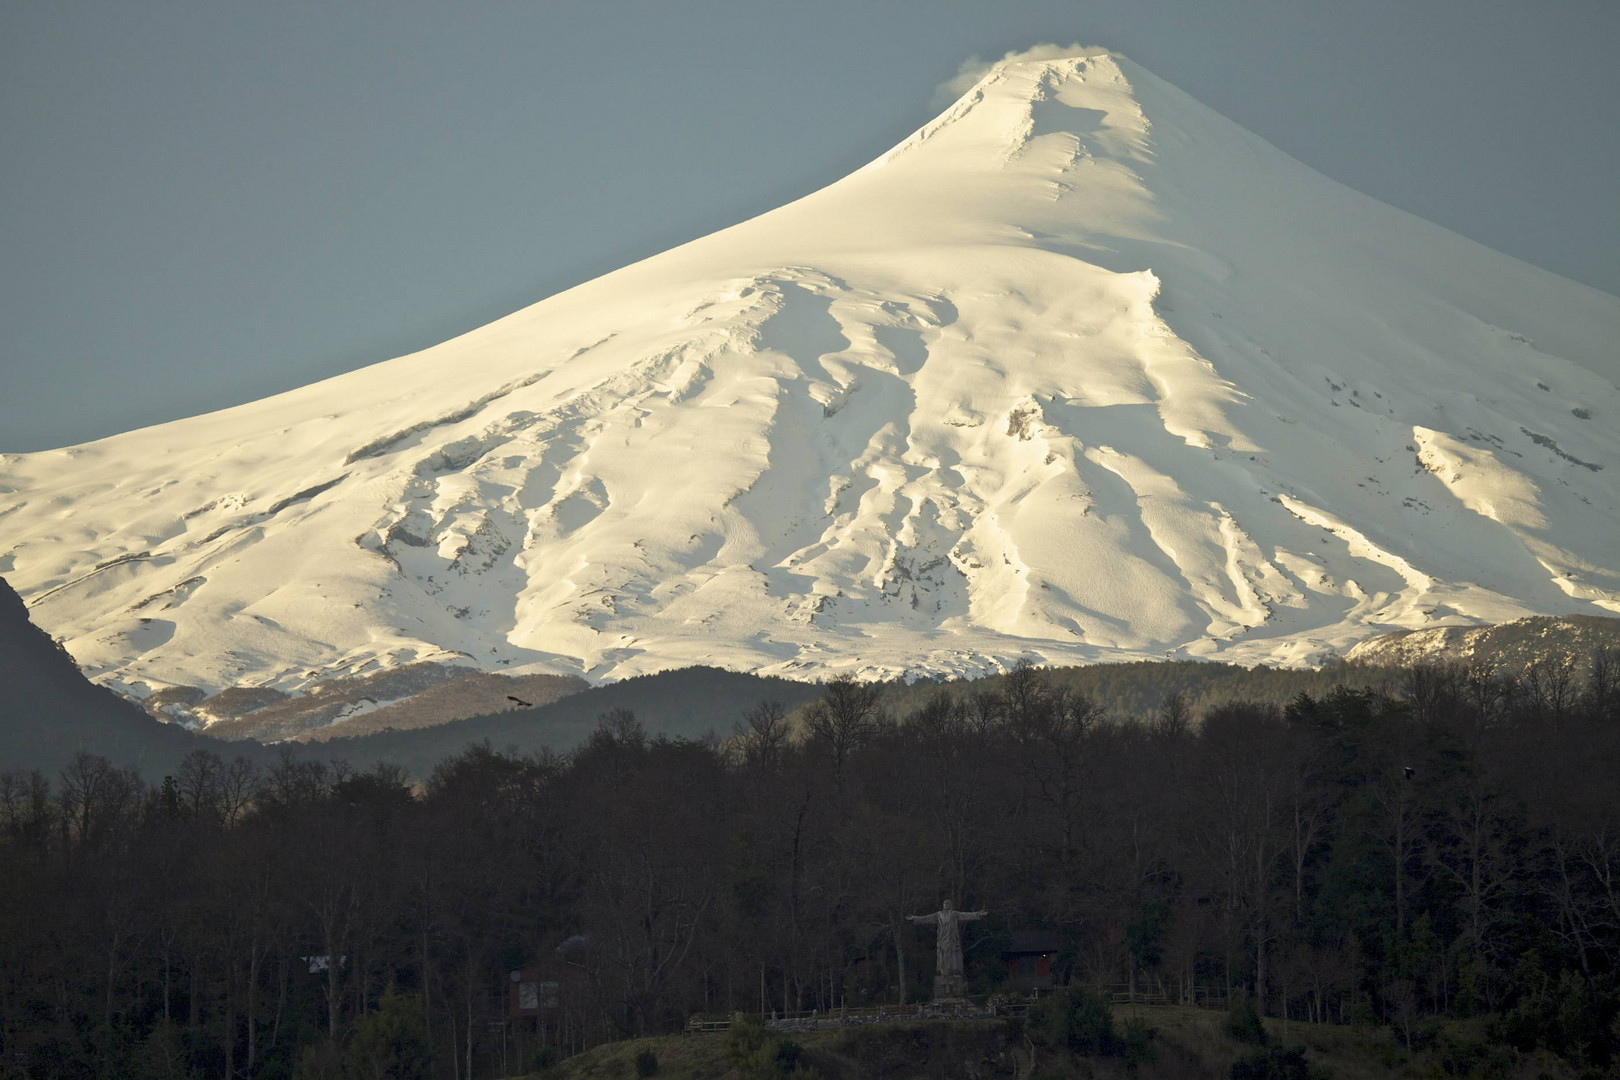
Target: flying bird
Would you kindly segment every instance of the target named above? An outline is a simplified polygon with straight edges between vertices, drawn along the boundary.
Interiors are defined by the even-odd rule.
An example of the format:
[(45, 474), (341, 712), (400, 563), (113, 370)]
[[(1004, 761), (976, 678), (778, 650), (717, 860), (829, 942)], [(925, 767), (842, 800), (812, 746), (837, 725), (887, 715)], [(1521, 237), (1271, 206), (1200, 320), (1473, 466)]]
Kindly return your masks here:
[(533, 704), (511, 695), (507, 695), (507, 700), (515, 703), (521, 707), (533, 707)]

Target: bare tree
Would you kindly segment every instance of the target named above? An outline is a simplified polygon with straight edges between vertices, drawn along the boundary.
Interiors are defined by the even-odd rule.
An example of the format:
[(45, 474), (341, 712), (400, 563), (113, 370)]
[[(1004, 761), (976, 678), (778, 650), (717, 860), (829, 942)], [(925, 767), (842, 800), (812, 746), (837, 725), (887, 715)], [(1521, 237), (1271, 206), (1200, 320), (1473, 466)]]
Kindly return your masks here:
[(1586, 683), (1582, 693), (1582, 706), (1592, 720), (1609, 723), (1620, 721), (1620, 653), (1610, 647), (1599, 647), (1591, 654)]
[(175, 775), (175, 783), (183, 809), (193, 817), (216, 823), (222, 822), (221, 801), (224, 763), (218, 756), (204, 749), (197, 749), (188, 754), (182, 761)]
[(257, 765), (245, 756), (237, 755), (223, 770), (219, 778), (218, 791), (218, 805), (222, 823), (228, 828), (235, 827), (252, 804), (259, 786), (259, 771)]
[(850, 756), (874, 731), (881, 715), (878, 706), (882, 693), (882, 684), (860, 682), (847, 672), (830, 679), (825, 686), (822, 697), (804, 712), (804, 721), (807, 734), (811, 741), (825, 748), (831, 759), (835, 786), (840, 807), (844, 806), (846, 765)]
[(1255, 950), (1255, 1000), (1263, 1015), (1267, 1009), (1271, 943), (1278, 932), (1271, 908), (1276, 870), (1288, 846), (1292, 823), (1289, 794), (1293, 772), (1287, 732), (1275, 707), (1227, 705), (1208, 712), (1201, 733), (1202, 752), (1198, 780), (1201, 791), (1199, 822), (1193, 830), (1212, 865), (1230, 915), (1249, 931)]
[(791, 729), (787, 719), (787, 710), (780, 701), (769, 699), (761, 702), (746, 712), (739, 733), (745, 764), (751, 769), (773, 773), (780, 764), (791, 735)]
[(1556, 726), (1564, 722), (1576, 704), (1579, 696), (1579, 688), (1576, 678), (1576, 665), (1573, 657), (1567, 655), (1539, 657), (1526, 666), (1521, 681), (1525, 697), (1525, 706), (1535, 721)]
[(94, 849), (103, 846), (133, 810), (144, 786), (133, 767), (118, 767), (104, 757), (80, 751), (62, 771), (59, 800), (62, 810), (62, 824), (79, 848)]

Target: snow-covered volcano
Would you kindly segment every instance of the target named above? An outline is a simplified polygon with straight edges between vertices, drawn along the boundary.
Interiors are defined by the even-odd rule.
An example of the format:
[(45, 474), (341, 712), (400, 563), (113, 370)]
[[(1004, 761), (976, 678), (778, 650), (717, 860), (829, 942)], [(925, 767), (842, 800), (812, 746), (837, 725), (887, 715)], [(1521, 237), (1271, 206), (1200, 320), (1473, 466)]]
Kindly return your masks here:
[(1620, 610), (1620, 301), (1496, 253), (1329, 181), (1125, 59), (1099, 55), (999, 65), (945, 113), (871, 165), (796, 203), (575, 288), (437, 347), (251, 404), (59, 451), (0, 458), (0, 570), (93, 677), (136, 694), (170, 685), (300, 687), (317, 678), (435, 659), (507, 671), (580, 672), (598, 680), (698, 662), (771, 671), (959, 672), (1023, 656), (1057, 662), (1168, 655), (1301, 663), (1394, 628)]

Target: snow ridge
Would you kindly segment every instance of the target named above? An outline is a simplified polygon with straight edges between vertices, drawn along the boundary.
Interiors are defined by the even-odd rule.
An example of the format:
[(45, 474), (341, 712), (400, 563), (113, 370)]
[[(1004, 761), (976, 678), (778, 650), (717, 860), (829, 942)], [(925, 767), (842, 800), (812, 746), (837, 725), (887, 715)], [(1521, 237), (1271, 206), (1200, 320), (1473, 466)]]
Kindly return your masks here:
[(997, 65), (953, 107), (871, 165), (800, 201), (563, 293), (444, 345), (252, 404), (60, 451), (0, 458), (0, 569), (94, 678), (139, 697), (176, 686), (300, 688), (425, 661), (515, 673), (581, 674), (598, 681), (697, 662), (772, 672), (957, 673), (996, 667), (1022, 655), (1058, 663), (1167, 655), (1304, 664), (1386, 630), (1501, 622), (1530, 615), (1620, 613), (1620, 359), (1620, 301), (1484, 249), (1326, 180), (1124, 59), (1091, 55)]

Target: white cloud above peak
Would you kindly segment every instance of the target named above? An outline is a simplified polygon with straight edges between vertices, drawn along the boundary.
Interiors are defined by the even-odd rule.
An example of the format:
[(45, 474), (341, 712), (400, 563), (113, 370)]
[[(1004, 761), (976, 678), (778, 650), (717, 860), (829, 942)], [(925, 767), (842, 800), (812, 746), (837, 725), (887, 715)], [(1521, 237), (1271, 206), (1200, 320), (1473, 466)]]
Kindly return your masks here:
[(1003, 63), (1047, 60), (1088, 55), (1111, 54), (1112, 50), (1102, 46), (1088, 46), (1077, 43), (1065, 46), (1052, 43), (1038, 43), (1025, 50), (1010, 50), (997, 60), (986, 60), (975, 54), (963, 60), (954, 76), (936, 86), (930, 100), (931, 108), (941, 109), (949, 105), (977, 83), (996, 64)]

